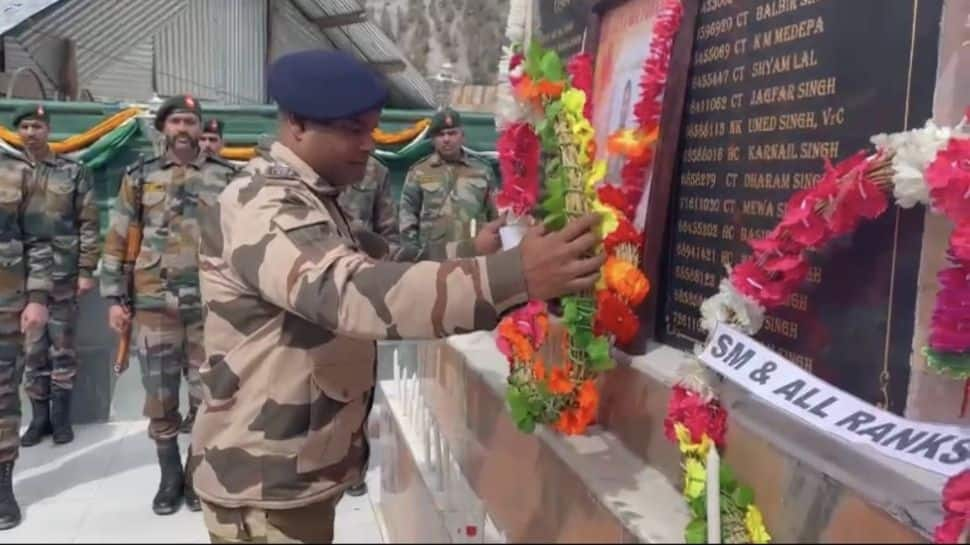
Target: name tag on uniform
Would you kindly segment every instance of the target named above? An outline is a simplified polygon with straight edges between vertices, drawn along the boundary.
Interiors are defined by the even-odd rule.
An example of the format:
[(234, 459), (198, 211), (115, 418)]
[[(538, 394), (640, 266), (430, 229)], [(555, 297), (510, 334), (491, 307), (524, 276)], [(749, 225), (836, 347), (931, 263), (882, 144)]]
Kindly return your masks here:
[(275, 178), (295, 178), (299, 177), (296, 171), (289, 167), (282, 165), (270, 165), (264, 170), (263, 174), (268, 177)]

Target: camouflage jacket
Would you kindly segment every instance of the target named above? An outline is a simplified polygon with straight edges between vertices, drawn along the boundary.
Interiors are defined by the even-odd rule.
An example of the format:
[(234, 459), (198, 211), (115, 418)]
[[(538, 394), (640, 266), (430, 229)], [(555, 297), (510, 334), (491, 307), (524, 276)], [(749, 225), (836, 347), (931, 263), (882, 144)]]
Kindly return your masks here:
[(72, 290), (78, 276), (91, 278), (100, 258), (98, 212), (94, 197), (93, 181), (90, 170), (79, 163), (60, 155), (54, 155), (35, 163), (31, 179), (32, 191), (44, 196), (54, 262), (52, 277), (56, 284), (66, 283)]
[(0, 313), (20, 313), (28, 301), (46, 304), (52, 287), (51, 273), (53, 261), (48, 224), (45, 218), (45, 202), (43, 194), (36, 191), (34, 185), (30, 183), (33, 169), (28, 161), (0, 150), (0, 301)]
[[(342, 189), (338, 199), (339, 205), (349, 219), (358, 241), (366, 253), (391, 261), (410, 262), (421, 260), (440, 260), (448, 258), (447, 244), (417, 244), (411, 241), (402, 242), (398, 227), (397, 207), (392, 196), (389, 170), (376, 159), (372, 157), (368, 163), (364, 178), (358, 183)], [(469, 240), (457, 241), (452, 257), (475, 257), (474, 244)], [(378, 234), (384, 241), (373, 240), (369, 233)]]
[(360, 253), (352, 231), (336, 200), (339, 191), (317, 175), (289, 149), (277, 142), (272, 148), (270, 160), (254, 158), (247, 174), (232, 181), (205, 217), (200, 255), (201, 287), (206, 308), (205, 331), (206, 360), (201, 371), (206, 397), (193, 429), (194, 486), (201, 499), (221, 506), (289, 509), (320, 502), (358, 481), (366, 456), (363, 425), (374, 381), (377, 339), (425, 339), (495, 327), (501, 312), (527, 299), (520, 255), (516, 249), (486, 257), (443, 262), (391, 263)]
[(496, 183), (492, 169), (482, 161), (465, 154), (459, 163), (447, 163), (436, 154), (413, 165), (407, 176), (402, 189), (399, 226), (403, 239), (412, 243), (438, 243), (472, 238), (471, 221), (476, 220), (476, 230), (497, 217), (494, 201)]
[[(101, 279), (101, 294), (110, 298), (130, 295), (136, 309), (164, 309), (174, 299), (180, 308), (200, 308), (198, 272), (199, 210), (216, 199), (236, 169), (226, 161), (201, 153), (194, 161), (182, 167), (166, 155), (150, 159), (139, 169), (138, 164), (129, 168), (122, 180), (105, 239)], [(134, 268), (134, 293), (128, 294), (128, 282), (123, 276), (121, 266), (125, 256), (127, 232), (130, 223), (137, 220), (135, 184), (141, 180), (142, 243)]]

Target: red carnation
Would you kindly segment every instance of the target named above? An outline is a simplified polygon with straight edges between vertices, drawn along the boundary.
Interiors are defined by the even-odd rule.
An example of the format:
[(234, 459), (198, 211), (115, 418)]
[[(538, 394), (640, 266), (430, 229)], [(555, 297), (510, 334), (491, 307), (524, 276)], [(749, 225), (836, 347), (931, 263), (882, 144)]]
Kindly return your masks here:
[(952, 220), (958, 222), (970, 217), (970, 152), (970, 140), (961, 138), (951, 138), (946, 147), (939, 151), (935, 159), (927, 168), (925, 172), (925, 178), (930, 188), (930, 193), (934, 207), (940, 210)]
[(605, 238), (603, 243), (605, 252), (609, 255), (615, 255), (616, 250), (620, 245), (627, 244), (632, 245), (639, 253), (643, 240), (642, 235), (633, 225), (630, 221), (625, 218), (620, 218), (618, 227)]
[(634, 339), (639, 328), (639, 320), (626, 303), (615, 294), (606, 290), (600, 290), (597, 294), (597, 308), (594, 326), (594, 334), (599, 335), (610, 333), (615, 337), (617, 344), (626, 345)]
[(950, 237), (950, 251), (956, 259), (966, 264), (970, 264), (970, 217), (957, 224)]
[(692, 442), (697, 443), (701, 442), (705, 434), (719, 447), (724, 447), (727, 424), (727, 414), (717, 401), (705, 402), (700, 395), (681, 386), (674, 386), (668, 405), (668, 412), (664, 422), (664, 429), (665, 435), (671, 442), (676, 442), (675, 424), (682, 424), (690, 433)]
[(567, 64), (567, 70), (571, 79), (571, 85), (575, 88), (584, 92), (587, 98), (584, 108), (584, 115), (587, 120), (592, 120), (593, 109), (593, 59), (591, 55), (587, 53), (580, 53), (573, 56)]

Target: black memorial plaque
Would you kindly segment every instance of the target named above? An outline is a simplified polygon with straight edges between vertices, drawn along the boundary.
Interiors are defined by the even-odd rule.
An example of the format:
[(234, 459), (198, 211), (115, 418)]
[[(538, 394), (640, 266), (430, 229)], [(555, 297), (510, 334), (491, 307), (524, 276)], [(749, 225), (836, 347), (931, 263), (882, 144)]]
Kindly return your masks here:
[[(841, 160), (868, 146), (870, 135), (919, 126), (930, 117), (942, 1), (936, 0), (702, 0), (691, 63), (664, 268), (663, 322), (658, 333), (664, 342), (687, 350), (704, 339), (698, 305), (716, 292), (726, 264), (737, 264), (751, 252), (745, 241), (762, 237), (778, 223), (790, 195), (812, 184), (822, 172), (824, 157)], [(902, 414), (908, 386), (923, 209), (904, 211), (892, 207), (882, 217), (831, 243), (822, 254), (814, 256), (808, 280), (786, 305), (770, 311), (758, 339), (817, 376), (869, 402)]]
[(595, 0), (543, 0), (537, 3), (538, 27), (538, 40), (544, 47), (555, 50), (565, 60), (583, 49), (583, 41), (587, 34), (590, 17)]

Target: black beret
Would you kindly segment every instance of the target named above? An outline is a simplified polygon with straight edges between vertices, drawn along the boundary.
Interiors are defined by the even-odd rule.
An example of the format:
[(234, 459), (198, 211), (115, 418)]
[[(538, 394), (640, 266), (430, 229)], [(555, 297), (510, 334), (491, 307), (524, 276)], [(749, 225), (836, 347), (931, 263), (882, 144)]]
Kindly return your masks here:
[(15, 110), (13, 118), (13, 126), (16, 127), (25, 119), (34, 119), (42, 121), (45, 123), (49, 124), (50, 120), (48, 112), (42, 104), (32, 104), (23, 106)]
[(355, 117), (364, 113), (382, 108), (388, 97), (388, 90), (381, 78), (369, 68), (349, 54), (337, 51), (315, 50), (306, 50), (281, 56), (269, 67), (268, 82), (269, 95), (277, 102), (280, 109), (306, 119), (324, 122)]
[(220, 120), (213, 118), (205, 121), (203, 125), (202, 131), (205, 133), (217, 133), (221, 137), (223, 134), (223, 129), (224, 125)]
[(431, 121), (429, 128), (429, 134), (434, 137), (444, 129), (457, 128), (462, 126), (461, 118), (457, 111), (450, 108), (445, 108), (435, 113)]
[(202, 115), (202, 110), (198, 100), (188, 95), (177, 95), (165, 100), (156, 113), (154, 125), (157, 130), (162, 131), (166, 119), (170, 114), (178, 112), (185, 112), (194, 113), (201, 121)]

